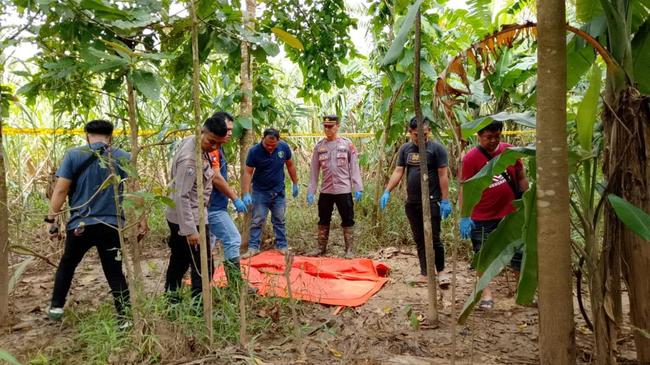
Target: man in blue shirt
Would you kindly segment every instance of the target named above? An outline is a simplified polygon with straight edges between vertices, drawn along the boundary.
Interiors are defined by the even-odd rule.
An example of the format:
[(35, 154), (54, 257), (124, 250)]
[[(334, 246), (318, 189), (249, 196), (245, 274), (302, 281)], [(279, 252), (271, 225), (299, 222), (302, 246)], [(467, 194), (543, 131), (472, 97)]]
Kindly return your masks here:
[[(66, 226), (66, 236), (64, 252), (57, 269), (51, 303), (46, 313), (51, 319), (58, 320), (63, 316), (63, 309), (75, 270), (87, 251), (95, 245), (97, 249), (103, 270), (114, 297), (116, 310), (122, 322), (129, 303), (129, 292), (126, 280), (122, 270), (122, 257), (118, 229), (124, 226), (124, 216), (122, 210), (115, 206), (114, 185), (110, 184), (104, 189), (103, 184), (111, 177), (111, 163), (113, 172), (119, 175), (121, 181), (128, 176), (122, 166), (128, 162), (130, 155), (121, 149), (111, 147), (113, 126), (110, 122), (102, 120), (93, 120), (85, 125), (87, 146), (74, 148), (67, 151), (59, 168), (56, 173), (57, 179), (53, 192), (48, 213), (44, 220), (48, 224), (47, 229), (52, 236), (57, 236), (59, 228), (55, 218), (61, 213), (67, 196), (70, 209), (70, 218)], [(147, 232), (146, 221), (140, 221), (140, 235)], [(121, 204), (123, 184), (117, 186)]]
[(214, 172), (212, 179), (213, 190), (212, 191), (208, 208), (208, 221), (210, 232), (215, 238), (221, 242), (224, 252), (224, 267), (229, 284), (234, 280), (238, 283), (240, 276), (240, 256), (241, 236), (232, 218), (227, 210), (228, 206), (228, 201), (232, 200), (236, 210), (239, 213), (246, 213), (247, 209), (245, 205), (234, 190), (227, 184), (228, 177), (226, 157), (223, 150), (223, 145), (229, 141), (232, 135), (233, 123), (233, 118), (230, 114), (222, 113), (225, 118), (227, 128), (227, 132), (224, 137), (219, 139), (215, 146), (217, 148), (209, 153), (212, 168)]
[[(292, 194), (294, 198), (298, 196), (299, 190), (297, 175), (292, 159), (292, 153), (288, 144), (280, 140), (280, 135), (278, 130), (270, 128), (264, 131), (262, 141), (250, 149), (247, 156), (246, 165), (242, 182), (243, 202), (248, 205), (253, 204), (253, 213), (248, 250), (242, 257), (246, 258), (257, 254), (260, 250), (260, 243), (263, 226), (270, 209), (272, 221), (276, 248), (284, 253), (288, 248), (285, 225), (285, 182), (284, 165), (286, 168), (293, 183)], [(251, 197), (251, 179), (253, 187), (253, 192)]]

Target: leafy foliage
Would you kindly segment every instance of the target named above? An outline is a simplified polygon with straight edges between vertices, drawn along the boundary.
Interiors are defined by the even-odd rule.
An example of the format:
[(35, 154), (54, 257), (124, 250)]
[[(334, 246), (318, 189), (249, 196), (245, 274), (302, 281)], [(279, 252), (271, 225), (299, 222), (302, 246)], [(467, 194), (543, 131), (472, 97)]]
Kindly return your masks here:
[(400, 28), (393, 42), (381, 63), (382, 66), (386, 66), (395, 62), (403, 50), (408, 37), (414, 24), (415, 18), (419, 10), (423, 0), (417, 0), (414, 4), (409, 7), (407, 14), (402, 20)]
[(470, 122), (465, 123), (461, 125), (462, 136), (466, 138), (474, 134), (494, 121), (506, 121), (510, 120), (528, 128), (535, 128), (536, 124), (535, 117), (529, 113), (511, 113), (501, 112), (496, 114), (478, 118)]
[(303, 76), (303, 88), (298, 96), (315, 100), (315, 91), (329, 91), (333, 84), (340, 88), (350, 84), (341, 70), (341, 63), (345, 64), (356, 54), (349, 35), (349, 28), (356, 26), (356, 21), (346, 13), (343, 0), (326, 0), (322, 1), (308, 0), (304, 1), (292, 0), (274, 0), (269, 3), (262, 17), (262, 22), (264, 26), (281, 30), (296, 37), (305, 48), (295, 47), (298, 43), (285, 46), (285, 51), (289, 59), (298, 64)]
[(578, 109), (576, 118), (577, 130), (577, 138), (580, 145), (585, 151), (591, 151), (592, 147), (593, 129), (598, 109), (598, 103), (600, 94), (601, 82), (601, 72), (599, 68), (595, 63), (590, 74), (590, 81), (589, 86)]
[(517, 159), (528, 156), (534, 156), (535, 152), (535, 147), (510, 147), (494, 158), (489, 161), (478, 173), (468, 180), (463, 183), (463, 204), (461, 212), (461, 217), (469, 217), (473, 208), (480, 200), (482, 193), (492, 182), (492, 178), (506, 170), (507, 167), (514, 164)]
[(608, 199), (613, 208), (618, 218), (631, 230), (645, 240), (650, 241), (650, 214), (647, 213), (623, 199), (613, 194), (608, 195)]

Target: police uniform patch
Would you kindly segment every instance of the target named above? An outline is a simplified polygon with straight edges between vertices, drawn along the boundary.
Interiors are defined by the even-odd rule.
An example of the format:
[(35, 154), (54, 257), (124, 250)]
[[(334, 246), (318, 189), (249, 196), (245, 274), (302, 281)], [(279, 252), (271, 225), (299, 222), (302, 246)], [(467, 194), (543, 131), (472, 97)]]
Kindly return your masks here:
[(419, 165), (420, 162), (419, 153), (413, 152), (407, 154), (407, 163), (411, 165)]

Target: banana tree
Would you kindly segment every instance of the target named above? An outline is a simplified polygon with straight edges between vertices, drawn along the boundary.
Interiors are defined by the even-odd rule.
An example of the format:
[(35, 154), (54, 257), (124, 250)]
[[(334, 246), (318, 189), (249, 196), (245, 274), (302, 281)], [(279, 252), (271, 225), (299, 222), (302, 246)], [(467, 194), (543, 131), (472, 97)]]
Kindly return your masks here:
[[(605, 139), (603, 169), (608, 184), (606, 191), (624, 198), (632, 204), (646, 211), (650, 210), (650, 159), (648, 155), (650, 136), (650, 112), (649, 108), (650, 78), (647, 67), (650, 56), (650, 4), (646, 1), (602, 0), (578, 2), (576, 6), (579, 14), (584, 14), (583, 22), (595, 22), (599, 15), (605, 15), (607, 27), (606, 33), (601, 39), (616, 61), (616, 65), (608, 66), (605, 90), (603, 121)], [(650, 339), (647, 335), (650, 329), (650, 282), (646, 279), (648, 263), (650, 263), (650, 245), (631, 231), (617, 218), (611, 205), (605, 205), (604, 257), (608, 259), (604, 265), (611, 273), (614, 318), (620, 323), (622, 316), (622, 306), (620, 296), (620, 273), (622, 272), (630, 300), (630, 316), (634, 331), (638, 362), (650, 363)], [(616, 342), (615, 326), (608, 326), (612, 329), (610, 342)]]

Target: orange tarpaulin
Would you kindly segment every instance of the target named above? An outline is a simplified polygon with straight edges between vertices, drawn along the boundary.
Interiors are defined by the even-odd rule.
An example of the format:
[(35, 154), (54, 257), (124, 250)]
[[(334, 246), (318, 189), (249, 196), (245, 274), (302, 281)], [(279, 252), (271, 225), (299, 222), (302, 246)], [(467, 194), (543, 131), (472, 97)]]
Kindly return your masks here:
[[(387, 276), (389, 268), (386, 264), (363, 258), (353, 259), (347, 259), (327, 257), (313, 257), (295, 256), (289, 273), (292, 293), (292, 298), (326, 304), (348, 306), (358, 306), (364, 303), (373, 295), (388, 281)], [(285, 258), (283, 254), (277, 251), (265, 251), (251, 258), (241, 260), (241, 270), (252, 286), (256, 287), (260, 295), (269, 296), (288, 297), (285, 273)], [(224, 269), (221, 265), (213, 274), (213, 284), (221, 286), (226, 284)]]

